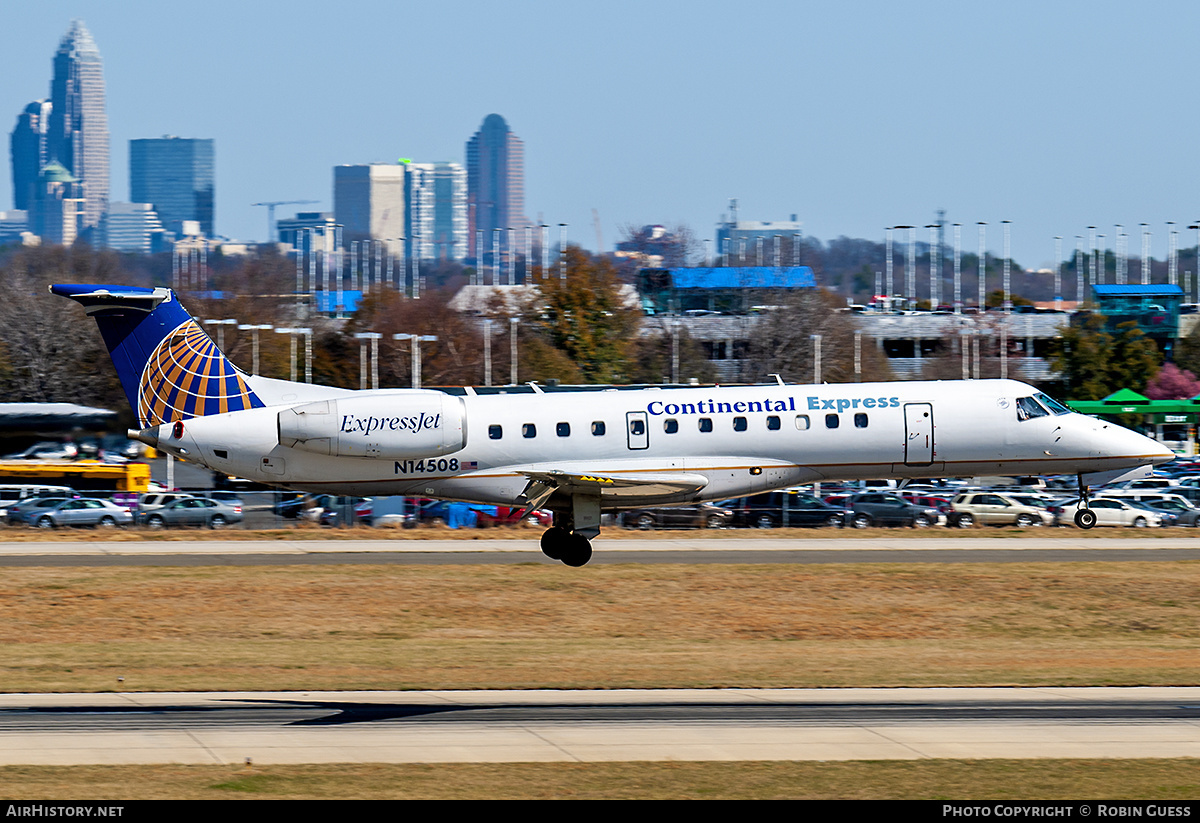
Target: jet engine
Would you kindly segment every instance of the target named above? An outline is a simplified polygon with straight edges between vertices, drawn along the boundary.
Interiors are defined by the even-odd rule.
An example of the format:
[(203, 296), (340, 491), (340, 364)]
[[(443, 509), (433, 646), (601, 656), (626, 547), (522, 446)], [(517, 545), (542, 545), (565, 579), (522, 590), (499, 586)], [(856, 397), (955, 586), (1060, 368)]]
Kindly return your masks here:
[(415, 459), (440, 456), (460, 451), (466, 444), (465, 409), (461, 398), (439, 392), (417, 391), (350, 396), (298, 405), (278, 412), (278, 437), (281, 445), (324, 455), (387, 459)]

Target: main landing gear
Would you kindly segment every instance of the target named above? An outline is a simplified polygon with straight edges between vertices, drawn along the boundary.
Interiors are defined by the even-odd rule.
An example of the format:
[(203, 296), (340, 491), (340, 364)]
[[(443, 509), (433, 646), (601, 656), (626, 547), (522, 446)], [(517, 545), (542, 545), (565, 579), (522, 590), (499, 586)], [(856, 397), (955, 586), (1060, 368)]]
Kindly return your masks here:
[(1082, 473), (1078, 473), (1077, 479), (1079, 494), (1079, 507), (1076, 511), (1074, 517), (1074, 521), (1077, 526), (1082, 529), (1092, 529), (1096, 524), (1097, 520), (1097, 516), (1088, 506), (1088, 488), (1083, 482), (1082, 477)]
[(581, 567), (588, 563), (592, 555), (592, 549), (590, 541), (587, 537), (579, 533), (557, 525), (543, 532), (540, 543), (543, 553), (551, 559), (558, 560), (571, 567)]

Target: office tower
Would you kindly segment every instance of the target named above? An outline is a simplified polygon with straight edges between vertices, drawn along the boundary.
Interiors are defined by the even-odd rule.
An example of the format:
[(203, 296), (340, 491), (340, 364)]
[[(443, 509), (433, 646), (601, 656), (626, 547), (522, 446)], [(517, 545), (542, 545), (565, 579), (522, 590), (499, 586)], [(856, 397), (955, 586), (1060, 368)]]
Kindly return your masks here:
[(130, 199), (136, 203), (151, 203), (165, 227), (178, 234), (182, 221), (197, 221), (204, 236), (212, 237), (214, 230), (214, 143), (213, 139), (193, 139), (165, 136), (157, 139), (136, 139), (130, 141)]
[[(480, 129), (467, 143), (468, 235), (471, 256), (477, 260), (490, 259), (494, 229), (522, 229), (530, 223), (524, 216), (523, 161), (523, 143), (510, 130), (504, 118), (497, 114), (490, 114), (485, 119)], [(484, 249), (476, 249), (477, 235), (480, 230), (483, 234)]]
[(53, 60), (54, 72), (51, 91), (51, 108), (47, 133), (47, 158), (58, 162), (77, 180), (85, 199), (82, 212), (81, 228), (86, 229), (96, 226), (107, 207), (110, 187), (109, 174), (109, 136), (105, 106), (105, 93), (101, 58), (91, 35), (81, 21), (75, 20), (62, 40)]
[(164, 229), (159, 217), (150, 203), (128, 203), (112, 202), (101, 222), (101, 233), (102, 245), (107, 248), (130, 252), (151, 253), (155, 244), (155, 235), (161, 236)]
[(10, 139), (14, 208), (20, 210), (27, 210), (33, 198), (38, 175), (47, 162), (47, 132), (50, 109), (49, 100), (39, 100), (28, 105), (18, 117), (17, 124), (12, 133)]
[(42, 244), (73, 245), (78, 235), (80, 218), (84, 205), (81, 188), (78, 180), (63, 166), (52, 160), (40, 172), (33, 199), (30, 204), (30, 230), (41, 239)]
[(434, 258), (461, 261), (466, 257), (468, 232), (467, 207), (467, 174), (462, 165), (451, 162), (433, 163), (434, 207), (433, 234)]
[(381, 164), (366, 165), (341, 165), (334, 168), (334, 216), (337, 223), (343, 226), (343, 243), (347, 245), (356, 240), (397, 240), (406, 237), (406, 212), (405, 165)]
[(414, 253), (427, 260), (462, 260), (466, 254), (467, 229), (466, 186), (466, 170), (459, 164), (450, 162), (424, 163), (407, 162), (406, 167), (406, 236), (413, 239)]

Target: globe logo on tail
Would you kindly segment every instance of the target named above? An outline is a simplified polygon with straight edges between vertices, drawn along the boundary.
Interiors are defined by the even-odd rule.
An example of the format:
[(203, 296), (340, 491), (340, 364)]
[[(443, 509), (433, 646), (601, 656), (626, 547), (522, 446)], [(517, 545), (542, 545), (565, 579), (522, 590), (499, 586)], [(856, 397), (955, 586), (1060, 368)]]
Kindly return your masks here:
[(194, 321), (188, 319), (160, 341), (147, 361), (140, 380), (139, 391), (138, 416), (142, 426), (147, 427), (189, 418), (247, 409), (261, 405), (239, 372)]

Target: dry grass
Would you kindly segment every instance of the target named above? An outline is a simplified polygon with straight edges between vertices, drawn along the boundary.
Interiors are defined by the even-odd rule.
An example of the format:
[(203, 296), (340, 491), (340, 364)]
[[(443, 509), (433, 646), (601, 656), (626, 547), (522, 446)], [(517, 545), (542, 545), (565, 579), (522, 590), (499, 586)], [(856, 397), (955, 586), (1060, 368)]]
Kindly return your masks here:
[[(506, 540), (536, 542), (545, 528), (526, 524), (475, 529), (451, 529), (441, 523), (423, 524), (415, 529), (354, 527), (324, 528), (311, 524), (301, 524), (274, 529), (247, 529), (233, 528), (217, 531), (195, 528), (186, 528), (157, 531), (143, 528), (46, 530), (0, 523), (0, 543), (51, 542), (169, 542), (202, 540), (237, 541), (334, 541), (357, 540), (412, 541), (439, 540)], [(1200, 535), (1195, 528), (1101, 528), (1086, 532), (1073, 527), (1055, 528), (976, 527), (967, 529), (935, 528), (901, 528), (831, 529), (819, 528), (651, 530), (645, 531), (606, 526), (601, 539), (605, 542), (625, 540), (707, 540), (718, 541), (734, 539), (777, 540), (833, 539), (840, 540), (865, 540), (877, 538), (935, 540), (954, 538), (1062, 538), (1066, 539), (1117, 538), (1143, 541), (1170, 538), (1195, 538)]]
[(384, 566), (6, 569), (0, 589), (0, 691), (94, 691), (123, 690), (769, 687), (1197, 684), (1200, 680), (1200, 562), (1173, 563), (902, 565), (608, 565), (579, 570), (533, 563), (497, 566)]
[(364, 764), (258, 767), (184, 766), (0, 767), (0, 798), (49, 800), (232, 799), (943, 799), (1017, 801), (1024, 799), (1100, 799), (1193, 800), (1200, 795), (1200, 774), (1194, 760), (1004, 760), (968, 761), (821, 762), (539, 763), (402, 765)]

